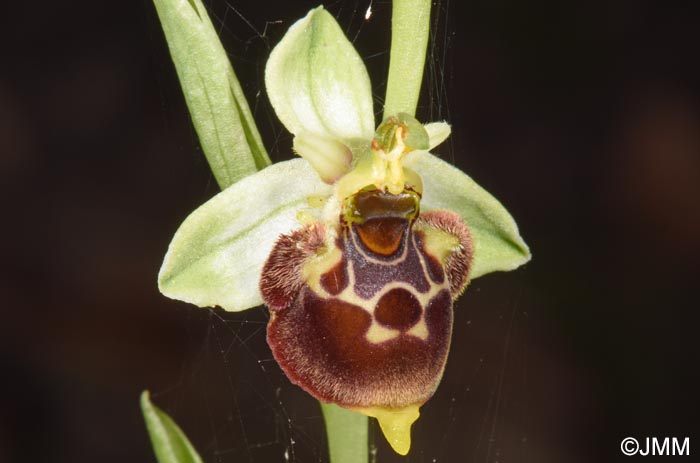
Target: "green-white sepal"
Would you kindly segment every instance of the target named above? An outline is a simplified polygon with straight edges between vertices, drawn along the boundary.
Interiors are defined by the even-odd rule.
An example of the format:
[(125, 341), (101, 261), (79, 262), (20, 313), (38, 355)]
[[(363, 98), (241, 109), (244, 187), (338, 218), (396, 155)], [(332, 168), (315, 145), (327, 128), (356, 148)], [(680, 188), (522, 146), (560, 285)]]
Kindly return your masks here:
[(156, 457), (159, 463), (202, 463), (202, 460), (184, 433), (179, 427), (167, 414), (151, 403), (148, 391), (143, 391), (140, 401), (142, 412)]
[(266, 66), (265, 79), (268, 95), (278, 117), (289, 131), (296, 135), (305, 132), (326, 138), (338, 140), (350, 147), (360, 140), (369, 143), (375, 130), (371, 86), (364, 63), (335, 20), (322, 6), (312, 10), (302, 19), (293, 24), (271, 54)]
[(198, 135), (200, 143), (218, 183), (222, 189), (271, 164), (238, 80), (201, 0), (154, 0), (193, 123)]
[(202, 307), (219, 306), (228, 311), (240, 311), (263, 304), (258, 286), (263, 265), (279, 236), (300, 227), (297, 214), (311, 208), (310, 203), (315, 199), (329, 197), (333, 188), (324, 183), (304, 159), (277, 163), (236, 183), (217, 195), (193, 212), (178, 229), (170, 245), (159, 274), (159, 289), (166, 296)]
[(521, 237), (515, 221), (501, 203), (460, 170), (429, 153), (425, 153), (411, 159), (410, 167), (423, 177), (423, 196), (421, 202), (421, 210), (447, 210), (459, 214), (468, 226), (471, 232), (475, 248), (473, 265), (470, 275), (472, 279), (494, 271), (508, 271), (513, 270), (530, 260), (531, 255), (528, 247)]

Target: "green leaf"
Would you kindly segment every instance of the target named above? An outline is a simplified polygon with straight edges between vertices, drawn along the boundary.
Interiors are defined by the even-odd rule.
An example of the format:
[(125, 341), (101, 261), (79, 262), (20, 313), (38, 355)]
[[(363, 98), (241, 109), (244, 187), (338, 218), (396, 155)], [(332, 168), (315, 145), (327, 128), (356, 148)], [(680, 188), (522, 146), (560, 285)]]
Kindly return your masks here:
[(363, 62), (333, 17), (322, 6), (310, 11), (307, 16), (292, 25), (284, 37), (272, 52), (266, 66), (266, 86), (268, 95), (278, 117), (290, 132), (297, 135), (303, 132), (341, 141), (350, 147), (359, 140), (369, 143), (374, 131), (373, 105), (370, 81)]
[(529, 261), (531, 257), (529, 249), (519, 234), (518, 228), (514, 220), (501, 203), (463, 172), (429, 153), (412, 158), (409, 167), (422, 175), (424, 186), (420, 209), (425, 210), (445, 209), (456, 213), (462, 217), (470, 229), (475, 247), (475, 255), (471, 275), (472, 279), (494, 271), (510, 271)]
[(342, 408), (334, 404), (319, 402), (322, 410), (326, 428), (331, 463), (368, 463), (368, 417), (362, 414)]
[(203, 150), (219, 185), (222, 189), (251, 174), (269, 165), (270, 161), (237, 78), (201, 0), (153, 0), (161, 22), (191, 116)]
[(192, 445), (183, 432), (173, 420), (165, 413), (151, 403), (148, 391), (144, 391), (141, 396), (140, 404), (156, 457), (159, 463), (202, 463), (201, 459)]
[(304, 159), (277, 163), (238, 182), (217, 195), (193, 212), (178, 229), (170, 245), (159, 274), (158, 284), (162, 293), (171, 298), (192, 303), (201, 307), (219, 306), (229, 311), (240, 311), (263, 304), (258, 285), (263, 265), (279, 235), (301, 227), (297, 215), (304, 210), (312, 211), (309, 201), (330, 195), (333, 188), (323, 182)]

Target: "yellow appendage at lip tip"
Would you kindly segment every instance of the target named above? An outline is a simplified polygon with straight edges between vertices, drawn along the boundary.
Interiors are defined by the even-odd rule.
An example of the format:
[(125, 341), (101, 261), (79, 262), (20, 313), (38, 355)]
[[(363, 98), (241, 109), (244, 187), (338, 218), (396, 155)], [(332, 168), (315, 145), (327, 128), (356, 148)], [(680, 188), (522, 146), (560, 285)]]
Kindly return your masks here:
[(397, 409), (391, 409), (376, 407), (357, 409), (354, 411), (376, 418), (385, 437), (395, 451), (399, 454), (403, 456), (407, 455), (410, 449), (411, 443), (411, 426), (419, 418), (419, 405), (411, 405), (406, 407)]

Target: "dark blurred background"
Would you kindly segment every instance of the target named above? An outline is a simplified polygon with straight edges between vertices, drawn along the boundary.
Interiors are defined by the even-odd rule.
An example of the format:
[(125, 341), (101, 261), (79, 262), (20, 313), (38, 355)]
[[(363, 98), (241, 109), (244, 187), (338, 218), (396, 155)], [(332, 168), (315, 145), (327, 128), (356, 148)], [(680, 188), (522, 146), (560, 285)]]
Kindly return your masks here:
[[(623, 437), (690, 437), (691, 456), (700, 445), (697, 277), (700, 248), (700, 15), (697, 2), (611, 1), (438, 1), (433, 8), (433, 38), (419, 118), (426, 121), (446, 119), (453, 124), (453, 136), (437, 153), (466, 171), (510, 208), (534, 254), (533, 261), (517, 272), (490, 275), (474, 281), (457, 305), (453, 346), (443, 382), (414, 428), (414, 447), (404, 460), (391, 453), (374, 424), (371, 430), (379, 462), (497, 462), (688, 461), (688, 457), (622, 457), (619, 446)], [(5, 49), (0, 77), (0, 170), (3, 203), (0, 350), (0, 462), (154, 462), (137, 402), (143, 388), (181, 424), (207, 462), (326, 462), (322, 417), (314, 401), (282, 377), (264, 341), (265, 308), (234, 314), (200, 309), (162, 297), (156, 289), (156, 275), (171, 236), (186, 215), (217, 192), (190, 122), (153, 5), (148, 2), (15, 2), (6, 6), (0, 36)], [(275, 120), (262, 85), (265, 59), (289, 25), (318, 3), (206, 0), (275, 161), (290, 158), (291, 138)], [(345, 0), (326, 4), (368, 63), (377, 98), (383, 96), (388, 56), (390, 2), (372, 2), (372, 17), (364, 20), (369, 1)]]

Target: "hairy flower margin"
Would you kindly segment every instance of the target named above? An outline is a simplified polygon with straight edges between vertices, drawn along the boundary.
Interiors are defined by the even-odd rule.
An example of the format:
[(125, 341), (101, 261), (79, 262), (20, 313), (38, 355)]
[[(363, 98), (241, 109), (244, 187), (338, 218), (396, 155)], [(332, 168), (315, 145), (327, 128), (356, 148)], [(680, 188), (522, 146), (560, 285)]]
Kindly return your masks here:
[[(294, 149), (302, 158), (278, 163), (238, 180), (192, 213), (179, 228), (170, 245), (159, 274), (159, 288), (164, 295), (203, 307), (219, 306), (228, 311), (240, 311), (266, 303), (272, 312), (268, 338), (276, 358), (291, 380), (316, 397), (378, 418), (386, 437), (397, 452), (407, 454), (410, 444), (410, 426), (418, 416), (418, 409), (434, 391), (440, 379), (450, 343), (452, 298), (459, 295), (469, 280), (491, 272), (513, 270), (531, 258), (512, 217), (499, 202), (466, 175), (429, 152), (450, 135), (450, 128), (444, 121), (421, 125), (408, 114), (397, 114), (375, 126), (370, 80), (361, 59), (332, 16), (320, 6), (293, 25), (271, 54), (266, 69), (266, 90), (279, 119), (294, 136)], [(302, 310), (348, 312), (316, 302), (319, 295), (336, 302), (342, 289), (336, 284), (337, 293), (321, 286), (325, 275), (353, 280), (350, 287), (358, 288), (358, 258), (366, 268), (373, 255), (347, 254), (350, 238), (364, 242), (358, 247), (382, 253), (385, 247), (415, 249), (415, 273), (429, 274), (430, 261), (437, 261), (429, 289), (422, 291), (435, 297), (420, 301), (420, 312), (397, 317), (391, 307), (409, 307), (421, 293), (419, 281), (408, 277), (399, 286), (360, 297), (354, 291), (350, 300), (367, 313), (305, 325), (289, 316)], [(353, 369), (342, 370), (339, 364), (316, 365), (313, 336), (346, 342), (370, 340), (368, 354), (356, 361), (377, 362), (377, 352), (400, 336), (402, 340), (381, 363), (403, 374), (377, 371), (358, 393), (356, 384), (346, 388), (343, 379)], [(405, 338), (428, 340), (432, 324), (425, 325), (428, 305), (445, 308), (445, 318), (435, 356), (424, 359), (416, 375), (406, 360), (417, 356), (405, 350)], [(408, 376), (426, 376), (422, 389), (403, 384)], [(360, 225), (371, 218), (380, 226), (362, 231)], [(436, 303), (441, 290), (450, 293), (449, 302)], [(345, 355), (358, 355), (355, 344), (345, 347)], [(394, 274), (413, 273), (404, 263)], [(416, 401), (406, 404), (401, 397), (406, 394)], [(340, 358), (339, 363), (352, 364), (354, 359)], [(362, 278), (392, 273), (383, 270)], [(331, 394), (318, 385), (330, 384)], [(459, 263), (454, 256), (461, 252), (464, 256)], [(395, 236), (387, 245), (384, 235)], [(412, 320), (401, 328), (406, 316)], [(382, 305), (380, 297), (392, 302)], [(401, 335), (392, 335), (388, 326)]]

